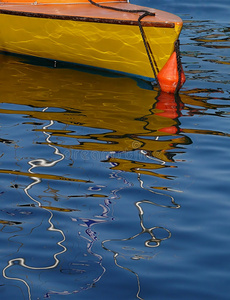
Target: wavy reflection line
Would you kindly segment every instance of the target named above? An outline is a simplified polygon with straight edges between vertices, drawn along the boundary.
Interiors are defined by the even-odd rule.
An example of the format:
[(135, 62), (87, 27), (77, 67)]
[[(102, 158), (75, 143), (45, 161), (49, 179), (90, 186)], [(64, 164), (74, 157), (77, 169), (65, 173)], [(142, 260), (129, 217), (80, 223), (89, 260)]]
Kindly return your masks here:
[(117, 259), (119, 255), (119, 252), (117, 252), (106, 247), (105, 246), (104, 244), (108, 242), (125, 241), (130, 240), (138, 236), (138, 234), (134, 236), (126, 239), (110, 239), (102, 241), (102, 248), (107, 251), (113, 253), (114, 262), (116, 266), (122, 269), (130, 272), (136, 276), (138, 289), (137, 292), (136, 297), (141, 300), (145, 300), (144, 299), (140, 297), (141, 288), (139, 276), (136, 272), (130, 269), (119, 264), (118, 263)]
[(90, 238), (88, 238), (84, 236), (83, 237), (79, 231), (79, 236), (84, 239), (88, 241), (87, 248), (87, 252), (92, 255), (98, 258), (99, 262), (100, 267), (101, 265), (102, 271), (101, 275), (100, 275), (93, 280), (93, 281), (88, 288), (85, 289), (87, 289), (91, 288), (93, 285), (94, 284), (100, 280), (106, 271), (106, 269), (103, 265), (102, 262), (102, 258), (103, 260), (102, 256), (92, 251), (92, 248), (94, 244), (95, 240), (92, 236), (88, 234)]
[[(171, 232), (167, 228), (160, 226), (155, 226), (148, 228), (144, 226), (144, 211), (141, 206), (142, 203), (146, 203), (155, 205), (156, 204), (152, 202), (147, 200), (143, 200), (141, 201), (137, 201), (135, 204), (136, 208), (138, 209), (140, 221), (141, 232), (138, 233), (128, 238), (118, 239), (108, 239), (103, 241), (102, 244), (103, 249), (107, 251), (112, 252), (115, 264), (117, 266), (120, 268), (130, 272), (136, 276), (138, 289), (137, 292), (136, 297), (141, 300), (145, 300), (144, 299), (140, 297), (141, 288), (139, 276), (136, 272), (127, 267), (123, 266), (118, 263), (117, 259), (119, 255), (119, 252), (113, 250), (106, 247), (104, 243), (111, 242), (119, 242), (132, 240), (146, 233), (150, 234), (150, 238), (144, 242), (144, 245), (149, 248), (152, 248), (159, 247), (162, 241), (166, 240), (170, 238), (171, 238)], [(157, 238), (153, 231), (157, 229), (161, 229), (165, 230), (168, 234), (168, 236), (161, 238)]]
[(155, 202), (148, 200), (143, 200), (147, 203), (155, 205), (160, 207), (167, 208), (177, 209), (181, 207), (181, 205), (177, 204), (175, 201), (174, 197), (170, 195), (163, 193), (151, 190), (153, 189), (144, 188), (144, 182), (141, 178), (141, 174), (139, 172), (138, 174), (138, 179), (141, 188), (150, 192), (154, 194), (164, 196), (170, 198), (173, 205), (167, 205), (159, 204)]
[[(140, 222), (141, 232), (138, 233), (130, 237), (121, 239), (109, 239), (102, 241), (101, 245), (103, 249), (109, 252), (113, 253), (113, 257), (115, 265), (120, 268), (129, 272), (135, 275), (137, 282), (137, 291), (136, 295), (137, 299), (144, 300), (140, 295), (141, 291), (141, 285), (139, 275), (134, 271), (133, 270), (118, 263), (119, 252), (111, 249), (105, 246), (106, 243), (111, 242), (118, 242), (129, 241), (134, 239), (146, 233), (150, 235), (150, 238), (144, 242), (144, 245), (149, 248), (154, 248), (160, 246), (161, 242), (170, 238), (171, 236), (171, 232), (167, 228), (159, 226), (154, 226), (150, 228), (146, 228), (144, 225), (144, 211), (141, 206), (142, 203), (152, 204), (153, 205), (157, 205), (157, 204), (149, 200), (141, 200), (143, 201), (139, 201), (135, 202), (135, 205), (138, 210), (139, 214)], [(161, 229), (165, 230), (168, 234), (168, 236), (166, 237), (161, 238), (157, 238), (153, 231), (157, 229)], [(179, 205), (176, 204), (173, 197), (170, 197), (173, 203), (178, 207), (175, 208), (179, 208)], [(148, 157), (147, 153), (145, 151), (141, 152), (142, 154)], [(158, 159), (156, 161), (160, 161), (163, 165), (165, 162)], [(126, 184), (131, 185), (128, 181), (124, 179)], [(116, 176), (114, 177), (123, 178), (120, 176)], [(142, 180), (141, 184), (144, 189)], [(138, 174), (140, 181), (140, 174)], [(122, 171), (121, 171), (117, 173), (122, 173)], [(158, 193), (163, 195), (165, 195), (162, 193)]]
[[(165, 165), (166, 163), (166, 162), (160, 159), (153, 156), (148, 155), (148, 152), (145, 150), (140, 150), (141, 155), (142, 154), (149, 159), (152, 160), (159, 162), (160, 162), (161, 165)], [(156, 141), (159, 140), (159, 136), (158, 135), (155, 139)]]
[[(8, 261), (8, 265), (3, 269), (3, 274), (4, 278), (11, 280), (15, 280), (23, 282), (27, 286), (29, 300), (31, 300), (31, 293), (29, 284), (24, 280), (20, 278), (14, 277), (10, 277), (6, 275), (6, 270), (12, 266), (17, 264), (25, 268), (33, 270), (43, 270), (52, 269), (56, 267), (59, 263), (58, 256), (62, 254), (68, 250), (62, 243), (66, 240), (64, 232), (60, 229), (55, 228), (54, 224), (52, 223), (53, 213), (49, 209), (42, 207), (41, 202), (37, 200), (29, 194), (29, 190), (35, 185), (40, 183), (41, 179), (35, 176), (31, 177), (34, 181), (27, 186), (24, 190), (25, 194), (41, 208), (49, 212), (50, 216), (47, 222), (50, 224), (49, 231), (58, 232), (62, 235), (63, 239), (56, 243), (63, 249), (53, 255), (55, 263), (51, 265), (43, 267), (35, 267), (27, 265), (24, 258), (15, 258)], [(28, 171), (29, 173), (33, 174), (33, 169), (37, 167), (49, 167), (53, 166), (59, 162), (64, 159), (65, 156), (61, 153), (58, 148), (50, 144), (51, 143), (50, 138), (50, 134), (45, 133), (45, 129), (46, 129), (54, 124), (54, 123), (51, 119), (50, 123), (42, 128), (44, 130), (43, 133), (47, 136), (46, 140), (49, 146), (54, 149), (54, 154), (60, 156), (60, 158), (51, 162), (44, 159), (39, 159), (28, 161), (31, 166)], [(44, 108), (43, 112), (48, 109), (49, 108)]]
[(94, 278), (91, 283), (87, 284), (87, 286), (85, 287), (81, 287), (80, 289), (69, 292), (69, 291), (60, 292), (54, 291), (50, 291), (47, 293), (47, 297), (48, 296), (52, 294), (65, 295), (69, 295), (78, 293), (84, 290), (87, 290), (93, 287), (102, 277), (106, 271), (106, 269), (103, 265), (102, 263), (103, 257), (92, 250), (94, 244), (97, 239), (96, 232), (90, 228), (94, 225), (95, 225), (106, 222), (105, 220), (90, 219), (78, 218), (77, 219), (73, 218), (72, 217), (72, 221), (77, 222), (75, 221), (80, 221), (84, 222), (79, 225), (83, 226), (88, 228), (84, 231), (87, 235), (88, 236), (83, 236), (80, 231), (78, 234), (79, 236), (87, 241), (87, 251), (90, 255), (94, 256), (98, 259), (98, 263), (102, 270), (101, 274)]

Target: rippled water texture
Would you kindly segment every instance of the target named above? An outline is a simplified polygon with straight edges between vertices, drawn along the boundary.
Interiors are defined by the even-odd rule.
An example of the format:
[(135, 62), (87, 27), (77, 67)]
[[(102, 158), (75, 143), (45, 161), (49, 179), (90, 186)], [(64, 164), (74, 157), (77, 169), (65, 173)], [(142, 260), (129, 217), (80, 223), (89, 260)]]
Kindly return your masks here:
[(210, 1), (143, 1), (136, 0), (137, 4), (154, 7), (177, 14), (185, 21), (181, 37), (181, 47), (183, 66), (188, 80), (178, 97), (159, 95), (146, 84), (127, 78), (111, 77), (82, 70), (55, 69), (42, 66), (40, 61), (35, 64), (24, 62), (20, 58), (1, 55), (0, 85), (0, 177), (1, 181), (0, 198), (0, 266), (1, 270), (0, 285), (1, 299), (107, 299), (184, 300), (229, 299), (230, 245), (230, 204), (229, 200), (230, 188), (229, 132), (230, 124), (230, 23), (230, 5), (228, 0)]

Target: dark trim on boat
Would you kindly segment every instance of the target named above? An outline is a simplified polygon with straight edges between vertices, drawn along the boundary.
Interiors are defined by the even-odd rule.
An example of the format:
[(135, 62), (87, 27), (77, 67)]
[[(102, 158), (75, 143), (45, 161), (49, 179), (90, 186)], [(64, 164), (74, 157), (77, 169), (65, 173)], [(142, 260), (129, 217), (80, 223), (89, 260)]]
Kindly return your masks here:
[[(0, 14), (4, 14), (11, 15), (29, 17), (39, 18), (54, 19), (62, 20), (81, 21), (85, 22), (106, 23), (110, 24), (129, 25), (133, 25), (137, 26), (139, 25), (138, 21), (129, 20), (125, 20), (100, 18), (88, 17), (76, 16), (62, 15), (58, 15), (39, 13), (16, 11), (4, 9), (0, 9)], [(142, 26), (147, 27), (153, 27), (170, 28), (174, 28), (176, 24), (172, 23), (160, 22), (156, 22), (146, 21), (142, 20), (141, 22)]]

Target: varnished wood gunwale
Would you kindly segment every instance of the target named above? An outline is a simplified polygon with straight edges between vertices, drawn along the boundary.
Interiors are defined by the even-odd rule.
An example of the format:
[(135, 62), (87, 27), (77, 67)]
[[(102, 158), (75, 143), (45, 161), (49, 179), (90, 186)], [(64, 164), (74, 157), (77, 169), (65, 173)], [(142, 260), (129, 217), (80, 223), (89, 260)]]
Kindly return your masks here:
[[(132, 25), (139, 26), (139, 21), (127, 20), (112, 19), (89, 17), (74, 16), (58, 15), (47, 14), (41, 13), (37, 13), (18, 11), (0, 9), (0, 14), (4, 14), (20, 16), (29, 17), (41, 18), (56, 19), (63, 20), (80, 21), (87, 22), (106, 23), (113, 24), (128, 25)], [(175, 28), (175, 24), (173, 23), (154, 22), (141, 21), (142, 26), (149, 27)]]
[[(18, 16), (53, 19), (64, 20), (78, 21), (89, 22), (104, 23), (113, 24), (130, 25), (139, 26), (138, 18), (143, 13), (126, 13), (122, 12), (112, 11), (108, 9), (96, 7), (91, 4), (73, 4), (67, 5), (59, 4), (49, 5), (51, 4), (43, 5), (30, 5), (26, 4), (20, 5), (4, 5), (0, 4), (0, 14), (5, 14)], [(149, 27), (174, 28), (176, 23), (180, 23), (181, 20), (179, 18), (173, 22), (166, 18), (172, 14), (165, 13), (165, 18), (154, 16), (147, 16), (141, 20), (142, 26)], [(156, 11), (128, 3), (111, 3), (107, 6), (111, 6), (124, 9), (145, 9), (151, 12)]]

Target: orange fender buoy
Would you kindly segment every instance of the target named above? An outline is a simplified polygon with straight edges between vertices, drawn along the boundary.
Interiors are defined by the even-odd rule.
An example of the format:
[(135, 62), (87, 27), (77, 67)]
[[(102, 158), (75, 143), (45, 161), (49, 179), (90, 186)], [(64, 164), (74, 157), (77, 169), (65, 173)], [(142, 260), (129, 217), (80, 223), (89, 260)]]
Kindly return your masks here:
[[(178, 80), (179, 82), (179, 77), (177, 63), (177, 58), (175, 50), (165, 65), (158, 74), (158, 76), (157, 77), (162, 91), (168, 93), (175, 93), (177, 88)], [(182, 66), (181, 67), (181, 78), (179, 86), (179, 90), (185, 82), (186, 80), (184, 72)]]

